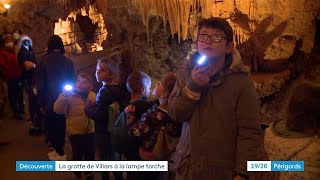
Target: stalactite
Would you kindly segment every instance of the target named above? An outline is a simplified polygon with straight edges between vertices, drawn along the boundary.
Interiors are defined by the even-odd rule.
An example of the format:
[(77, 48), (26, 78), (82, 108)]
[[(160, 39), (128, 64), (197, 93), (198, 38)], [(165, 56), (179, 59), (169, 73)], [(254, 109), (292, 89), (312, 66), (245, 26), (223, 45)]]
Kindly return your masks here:
[(173, 5), (170, 3), (170, 0), (166, 0), (166, 6), (168, 15), (168, 19), (170, 24), (170, 28), (172, 37), (173, 37), (173, 35), (175, 32), (175, 23), (176, 22), (172, 21), (174, 12), (172, 12), (173, 10), (171, 6)]
[(248, 32), (247, 32), (241, 28), (235, 25), (233, 27), (233, 38), (236, 45), (240, 45), (248, 41), (249, 37)]
[[(185, 1), (185, 4), (184, 2), (180, 0), (181, 15), (182, 32), (182, 39), (187, 39), (188, 33), (188, 29), (189, 23), (188, 21), (190, 13), (190, 5), (191, 7), (190, 1)], [(180, 37), (179, 40), (180, 42)]]
[(244, 35), (244, 34), (243, 30), (240, 30), (240, 38), (241, 36), (240, 42), (241, 44), (245, 42)]
[(240, 29), (238, 28), (236, 28), (237, 32), (237, 35), (238, 43), (241, 44), (240, 35)]
[(234, 27), (233, 30), (234, 42), (235, 40), (236, 45), (239, 44), (240, 44), (239, 41), (237, 29)]
[[(164, 28), (166, 28), (167, 19), (170, 25), (170, 29), (172, 36), (177, 32), (179, 41), (180, 41), (181, 36), (184, 41), (187, 38), (189, 26), (189, 19), (190, 11), (196, 11), (199, 6), (199, 2), (202, 0), (132, 0), (131, 2), (134, 8), (135, 7), (140, 11), (144, 25), (145, 25), (148, 33), (149, 26), (148, 22), (150, 11), (154, 9), (157, 15), (162, 17), (164, 24)], [(148, 35), (148, 42), (149, 40), (149, 35)]]
[(174, 20), (176, 21), (175, 24), (175, 30), (178, 34), (178, 40), (180, 43), (181, 32), (180, 28), (181, 24), (181, 15), (182, 11), (181, 13), (180, 8), (177, 1), (173, 1), (173, 3), (172, 1), (174, 10), (176, 16), (174, 16)]
[[(132, 6), (139, 10), (142, 17), (142, 22), (146, 27), (148, 42), (150, 38), (149, 25), (149, 20), (150, 12), (156, 12), (152, 15), (160, 16), (163, 20), (164, 24), (164, 28), (166, 28), (167, 20), (170, 25), (170, 30), (172, 37), (177, 33), (179, 42), (182, 37), (183, 41), (187, 39), (189, 31), (190, 31), (189, 26), (190, 24), (189, 19), (190, 14), (198, 12), (201, 7), (201, 18), (209, 18), (217, 14), (216, 9), (212, 0), (130, 0)], [(255, 7), (254, 0), (246, 0), (249, 1), (249, 17), (253, 16)], [(238, 39), (239, 43), (246, 40), (241, 37), (241, 32), (238, 30), (236, 34), (239, 36)], [(240, 0), (233, 0), (234, 7), (240, 5)]]
[(164, 30), (166, 30), (167, 20), (166, 5), (165, 0), (161, 0), (156, 2), (160, 2), (161, 7), (160, 12), (162, 18), (164, 23)]
[(252, 15), (250, 19), (253, 19), (255, 14), (255, 1), (252, 1)]
[(248, 15), (249, 19), (253, 19), (254, 18), (255, 8), (255, 1), (254, 0), (250, 0), (249, 4), (249, 8)]
[(236, 45), (240, 45), (246, 42), (247, 40), (248, 42), (248, 36), (247, 32), (242, 29), (242, 28), (235, 26), (233, 26), (233, 31), (234, 35), (233, 33), (234, 43), (235, 41)]
[(249, 9), (248, 16), (250, 20), (251, 18), (250, 19), (251, 9), (251, 1), (249, 4)]

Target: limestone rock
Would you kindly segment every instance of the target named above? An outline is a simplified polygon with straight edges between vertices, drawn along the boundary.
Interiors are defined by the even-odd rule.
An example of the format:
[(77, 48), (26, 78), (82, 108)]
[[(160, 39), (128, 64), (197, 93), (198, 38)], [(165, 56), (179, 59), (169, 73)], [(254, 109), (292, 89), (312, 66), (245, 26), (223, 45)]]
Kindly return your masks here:
[(285, 71), (278, 73), (258, 73), (252, 74), (249, 76), (253, 79), (257, 92), (259, 98), (263, 98), (269, 96), (270, 96), (280, 91), (284, 86), (287, 80), (289, 80), (290, 76), (290, 74), (289, 70), (285, 70)]

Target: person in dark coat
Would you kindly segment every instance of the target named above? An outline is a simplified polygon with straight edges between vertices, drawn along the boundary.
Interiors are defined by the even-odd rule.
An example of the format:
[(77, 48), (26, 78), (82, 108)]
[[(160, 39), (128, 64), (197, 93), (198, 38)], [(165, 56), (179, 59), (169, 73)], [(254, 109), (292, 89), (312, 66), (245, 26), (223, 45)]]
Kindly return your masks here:
[[(32, 40), (29, 36), (25, 35), (22, 35), (17, 44), (18, 51), (17, 58), (19, 63), (21, 67), (22, 73), (21, 81), (22, 87), (28, 97), (27, 99), (28, 107), (29, 112), (24, 112), (27, 120), (32, 120), (35, 112), (35, 109), (33, 108), (35, 103), (32, 98), (33, 96), (33, 92), (32, 88), (33, 84), (33, 78), (35, 70), (36, 64), (36, 59), (32, 46)], [(25, 97), (22, 99), (26, 99)]]
[(46, 115), (46, 125), (47, 137), (50, 142), (55, 150), (47, 155), (52, 160), (65, 160), (66, 156), (63, 148), (65, 140), (66, 122), (65, 115), (61, 115), (57, 114), (53, 111), (53, 105), (59, 95), (63, 90), (64, 85), (75, 82), (75, 71), (73, 62), (70, 59), (63, 55), (65, 52), (63, 43), (61, 38), (57, 35), (54, 35), (49, 38), (48, 45), (48, 50), (47, 54), (43, 57), (41, 59), (38, 66), (36, 76), (37, 74), (36, 83), (37, 91), (41, 112)]

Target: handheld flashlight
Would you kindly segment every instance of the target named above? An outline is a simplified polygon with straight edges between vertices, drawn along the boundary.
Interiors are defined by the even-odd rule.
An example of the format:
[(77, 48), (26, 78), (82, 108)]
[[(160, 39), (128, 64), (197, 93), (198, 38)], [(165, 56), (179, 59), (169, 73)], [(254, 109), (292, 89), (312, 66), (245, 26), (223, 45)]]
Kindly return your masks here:
[(206, 56), (202, 56), (197, 62), (200, 68), (201, 68), (207, 65), (208, 64), (206, 58)]
[(64, 89), (68, 91), (71, 91), (73, 89), (72, 85), (71, 85), (68, 84), (64, 86)]

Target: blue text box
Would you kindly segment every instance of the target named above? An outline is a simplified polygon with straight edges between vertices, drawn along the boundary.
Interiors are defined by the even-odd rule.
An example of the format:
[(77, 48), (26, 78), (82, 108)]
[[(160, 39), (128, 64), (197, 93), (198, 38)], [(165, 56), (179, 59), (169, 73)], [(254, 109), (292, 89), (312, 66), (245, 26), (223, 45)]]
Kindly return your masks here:
[(271, 161), (271, 171), (304, 171), (304, 161)]
[(55, 161), (16, 161), (16, 171), (55, 171)]

